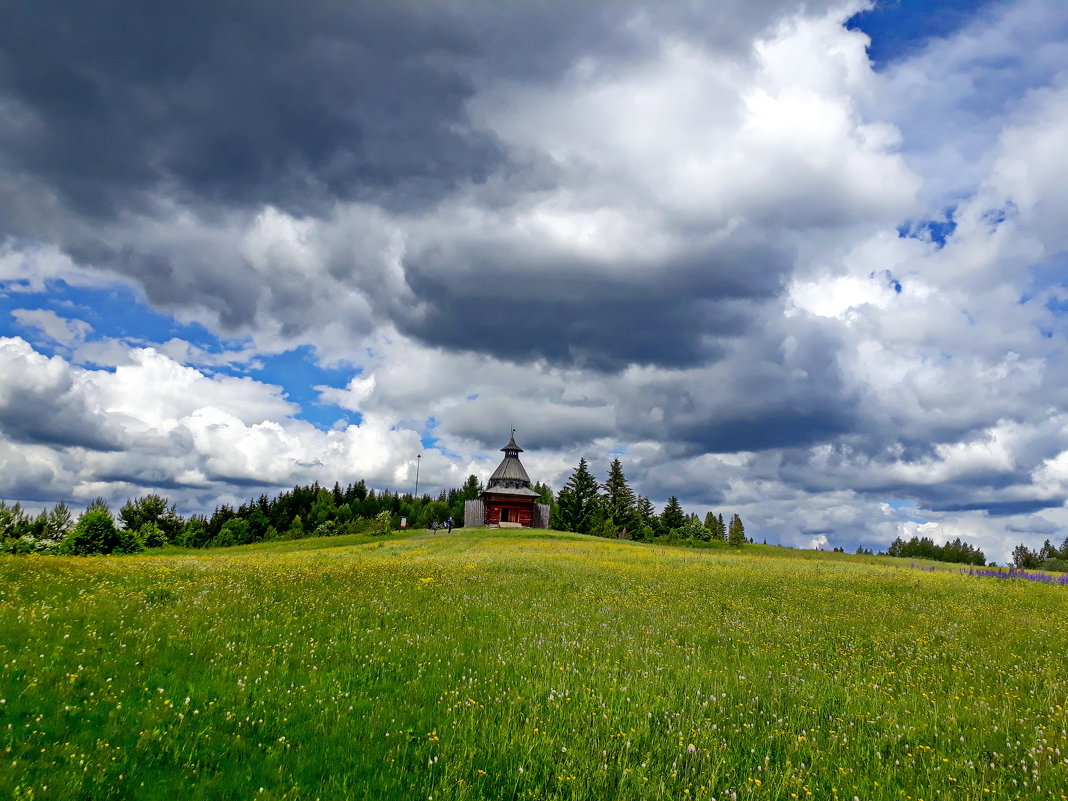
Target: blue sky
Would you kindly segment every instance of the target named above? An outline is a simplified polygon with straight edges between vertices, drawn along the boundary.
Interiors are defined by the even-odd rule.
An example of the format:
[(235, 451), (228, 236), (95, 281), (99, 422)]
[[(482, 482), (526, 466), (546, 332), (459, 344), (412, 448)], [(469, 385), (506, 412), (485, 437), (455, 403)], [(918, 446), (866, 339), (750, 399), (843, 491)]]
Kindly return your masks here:
[(942, 39), (951, 36), (974, 21), (977, 15), (989, 6), (996, 4), (994, 0), (898, 0), (883, 0), (859, 12), (846, 22), (846, 27), (861, 30), (871, 38), (868, 53), (875, 70), (885, 70), (890, 64), (907, 59), (925, 47), (934, 39)]
[(125, 12), (6, 3), (0, 10), (0, 47), (10, 67), (0, 82), (0, 279), (0, 498), (36, 504), (61, 498), (77, 506), (100, 494), (114, 502), (163, 488), (188, 513), (299, 482), (367, 481), (374, 486), (411, 489), (420, 452), (420, 487), (434, 493), (492, 470), (513, 425), (531, 477), (560, 486), (582, 456), (602, 475), (617, 454), (636, 489), (659, 505), (675, 494), (689, 511), (739, 512), (760, 538), (797, 546), (884, 547), (896, 536), (965, 537), (1001, 560), (1021, 540), (1035, 546), (1068, 523), (1068, 425), (1064, 405), (1068, 164), (1061, 150), (1068, 133), (1068, 12), (1056, 1), (774, 3), (697, 3), (683, 6), (531, 3), (343, 8), (313, 1), (299, 12), (203, 2)]

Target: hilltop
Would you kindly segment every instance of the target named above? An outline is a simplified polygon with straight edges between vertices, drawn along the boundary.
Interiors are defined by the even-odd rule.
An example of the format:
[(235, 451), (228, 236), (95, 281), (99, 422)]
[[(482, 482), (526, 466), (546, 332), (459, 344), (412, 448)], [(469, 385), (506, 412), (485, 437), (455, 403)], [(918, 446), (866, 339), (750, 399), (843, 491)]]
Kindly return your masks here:
[(10, 768), (0, 772), (0, 796), (18, 798), (226, 799), (477, 798), (844, 798), (1057, 798), (1067, 785), (1065, 591), (1059, 587), (976, 579), (949, 571), (918, 571), (901, 560), (755, 546), (694, 550), (546, 532), (463, 529), (449, 535), (351, 536), (119, 557), (0, 557), (0, 745)]

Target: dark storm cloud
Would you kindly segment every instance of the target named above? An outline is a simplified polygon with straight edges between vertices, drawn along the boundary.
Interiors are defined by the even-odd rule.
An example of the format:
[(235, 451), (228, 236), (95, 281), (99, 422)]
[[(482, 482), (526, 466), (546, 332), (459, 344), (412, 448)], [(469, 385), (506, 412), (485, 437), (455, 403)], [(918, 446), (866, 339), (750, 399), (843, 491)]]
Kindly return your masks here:
[[(655, 46), (655, 40), (627, 24), (640, 8), (604, 3), (347, 3), (219, 2), (204, 0), (175, 4), (122, 1), (88, 4), (72, 1), (44, 4), (17, 0), (0, 6), (0, 99), (4, 99), (7, 122), (0, 122), (1, 165), (12, 176), (27, 177), (51, 189), (76, 215), (105, 216), (148, 202), (156, 191), (182, 203), (241, 205), (269, 203), (293, 212), (314, 212), (337, 200), (359, 199), (404, 209), (436, 201), (463, 180), (478, 182), (501, 165), (503, 156), (493, 139), (468, 127), (463, 106), (473, 93), (472, 76), (480, 71), (532, 80), (556, 77), (593, 48), (621, 62)], [(709, 14), (683, 9), (658, 10), (658, 25), (679, 26), (722, 45), (748, 41), (736, 35), (768, 25), (767, 9)]]
[(792, 399), (781, 399), (780, 404), (754, 409), (752, 417), (748, 419), (737, 417), (695, 425), (685, 432), (675, 432), (677, 436), (687, 436), (698, 451), (729, 452), (744, 450), (763, 450), (773, 448), (786, 448), (826, 440), (851, 430), (855, 422), (848, 410), (833, 404), (816, 403), (812, 409), (796, 408)]
[(506, 443), (509, 430), (518, 425), (516, 441), (529, 451), (547, 450), (580, 451), (598, 437), (610, 436), (615, 433), (611, 412), (603, 403), (591, 404), (571, 403), (567, 405), (554, 405), (550, 412), (541, 403), (520, 398), (503, 397), (491, 399), (480, 398), (459, 407), (450, 414), (447, 425), (449, 434), (476, 442), (485, 450), (492, 454)]
[[(934, 477), (925, 470), (935, 470), (942, 462), (934, 447), (913, 450), (895, 449), (894, 454), (865, 451), (861, 448), (843, 448), (840, 444), (831, 450), (822, 452), (816, 461), (810, 450), (799, 448), (783, 450), (778, 471), (779, 478), (802, 491), (815, 494), (847, 488), (862, 497), (877, 501), (892, 498), (908, 498), (915, 501), (919, 509), (928, 512), (956, 512), (983, 511), (994, 518), (1027, 514), (1063, 505), (1063, 498), (1037, 497), (1033, 488), (1030, 463), (1017, 467), (973, 465), (955, 475)], [(863, 447), (868, 431), (861, 435), (851, 433), (840, 440)], [(911, 470), (915, 478), (905, 481), (901, 475)], [(866, 429), (866, 424), (861, 418), (856, 429)]]
[(97, 451), (113, 451), (120, 447), (121, 433), (119, 425), (107, 415), (90, 407), (82, 396), (68, 365), (58, 358), (47, 360), (35, 353), (29, 345), (20, 339), (0, 339), (0, 437), (22, 444), (67, 445)]
[(1006, 524), (1006, 530), (1015, 533), (1038, 534), (1057, 534), (1062, 531), (1061, 527), (1054, 523), (1044, 518), (1033, 515), (1020, 522), (1011, 522)]
[(984, 511), (994, 517), (999, 517), (1031, 514), (1045, 509), (1062, 507), (1064, 503), (1063, 499), (1037, 499), (1010, 501), (996, 501), (984, 503), (980, 502), (937, 504), (925, 505), (924, 508), (934, 511), (939, 512)]
[[(787, 326), (773, 303), (753, 313), (747, 336), (733, 340), (726, 358), (707, 369), (671, 375), (628, 389), (630, 398), (619, 418), (622, 426), (637, 437), (671, 443), (672, 456), (683, 457), (699, 453), (788, 448), (817, 443), (855, 430), (858, 424), (857, 400), (843, 382), (834, 353), (842, 346), (835, 336), (819, 324)], [(650, 409), (660, 410), (656, 415), (647, 414)]]
[[(125, 242), (117, 246), (103, 239), (89, 239), (82, 237), (68, 245), (67, 252), (76, 260), (92, 264), (109, 264), (126, 276), (134, 279), (142, 286), (150, 302), (158, 308), (171, 309), (180, 307), (192, 299), (216, 316), (223, 331), (233, 331), (255, 322), (259, 302), (267, 288), (256, 277), (254, 272), (230, 243), (219, 242), (217, 247), (191, 240), (183, 242), (181, 248), (161, 247), (152, 243)], [(214, 268), (221, 263), (225, 269)]]
[(60, 471), (47, 464), (24, 458), (22, 454), (9, 443), (0, 438), (0, 462), (7, 468), (0, 472), (0, 498), (34, 502), (44, 501), (54, 503), (71, 497), (69, 478), (58, 475)]
[[(460, 194), (498, 221), (504, 209), (529, 210), (534, 189), (576, 192), (587, 176), (538, 152), (517, 152), (472, 126), (465, 106), (486, 79), (548, 86), (587, 55), (609, 72), (648, 57), (658, 46), (657, 31), (684, 31), (688, 40), (748, 60), (753, 36), (775, 23), (788, 2), (663, 9), (595, 3), (310, 4), (197, 2), (180, 6), (112, 2), (96, 8), (73, 2), (49, 6), (13, 2), (0, 9), (0, 96), (14, 114), (0, 125), (0, 171), (59, 199), (51, 220), (22, 204), (34, 193), (0, 195), (7, 233), (29, 238), (62, 230), (60, 245), (80, 262), (105, 266), (139, 282), (154, 306), (206, 310), (224, 332), (267, 330), (285, 337), (304, 336), (323, 318), (363, 336), (377, 314), (427, 345), (616, 374), (635, 363), (673, 370), (723, 365), (719, 372), (669, 377), (647, 386), (622, 387), (633, 399), (618, 411), (622, 431), (664, 442), (676, 455), (803, 445), (852, 429), (856, 413), (829, 354), (840, 344), (768, 323), (783, 314), (778, 300), (795, 260), (789, 239), (766, 226), (794, 196), (774, 194), (789, 175), (778, 176), (766, 205), (710, 247), (706, 238), (717, 225), (692, 209), (674, 214), (643, 195), (620, 197), (619, 164), (587, 179), (603, 183), (589, 202), (632, 206), (674, 245), (663, 258), (637, 254), (609, 264), (584, 260), (568, 248), (511, 241), (507, 221), (477, 242), (471, 234), (421, 222)], [(241, 238), (265, 205), (327, 221), (335, 208), (353, 200), (368, 205), (410, 232), (400, 291), (386, 290), (372, 223), (349, 244), (323, 246), (317, 274), (287, 264), (251, 265)], [(357, 287), (371, 311), (345, 307), (340, 290)], [(168, 234), (172, 208), (196, 222)], [(416, 302), (402, 313), (397, 298), (407, 288)], [(344, 216), (324, 227), (354, 228)], [(787, 338), (801, 343), (787, 353)]]
[[(287, 287), (277, 270), (267, 282), (250, 270), (237, 241), (241, 229), (267, 204), (296, 215), (325, 216), (343, 202), (357, 201), (409, 216), (425, 212), (463, 186), (479, 185), (492, 175), (506, 176), (507, 191), (494, 201), (491, 187), (482, 199), (503, 207), (534, 186), (551, 187), (559, 177), (538, 153), (508, 154), (491, 134), (471, 127), (465, 106), (480, 79), (549, 84), (590, 53), (614, 68), (657, 50), (656, 29), (681, 31), (712, 46), (745, 53), (752, 35), (771, 24), (783, 2), (643, 11), (641, 5), (465, 2), (445, 3), (253, 3), (196, 1), (178, 6), (115, 1), (102, 4), (11, 2), (0, 7), (0, 174), (0, 237), (54, 242), (77, 261), (120, 273), (141, 283), (150, 301), (163, 308), (199, 307), (227, 331), (252, 330), (268, 316), (287, 337), (305, 334), (319, 299), (307, 286)], [(544, 358), (611, 369), (631, 362), (685, 364), (717, 356), (716, 335), (743, 330), (746, 321), (721, 299), (775, 292), (781, 270), (738, 272), (721, 263), (718, 282), (693, 280), (699, 266), (659, 265), (657, 272), (677, 271), (684, 278), (663, 284), (592, 275), (580, 265), (567, 276), (537, 280), (534, 274), (554, 271), (534, 253), (530, 275), (506, 269), (496, 285), (483, 275), (470, 286), (409, 263), (417, 296), (430, 302), (428, 316), (399, 324), (424, 341), (455, 349), (484, 349), (508, 359)], [(150, 238), (145, 222), (165, 228), (176, 209), (203, 229), (230, 220), (234, 230), (199, 241), (193, 230)], [(381, 277), (356, 254), (358, 269), (341, 279), (374, 293), (378, 312), (388, 315), (395, 299), (374, 290)], [(355, 332), (367, 333), (367, 320), (356, 314), (346, 316)], [(518, 318), (507, 309), (520, 304), (530, 311)], [(457, 258), (487, 259), (484, 253), (456, 253)]]
[(479, 52), (479, 38), (444, 7), (420, 6), (418, 14), (401, 4), (352, 4), (225, 3), (201, 1), (177, 5), (116, 2), (102, 4), (13, 2), (0, 9), (0, 72), (3, 96), (30, 120), (33, 136), (23, 127), (0, 124), (5, 171), (32, 176), (56, 192), (75, 214), (103, 217), (145, 203), (151, 193), (160, 192), (183, 203), (240, 205), (270, 203), (292, 211), (311, 211), (338, 199), (368, 198), (395, 207), (434, 201), (461, 179), (480, 180), (500, 159), (494, 143), (463, 126), (462, 105), (473, 89), (454, 63)]
[(696, 250), (682, 258), (654, 265), (621, 264), (609, 272), (601, 265), (562, 260), (554, 253), (524, 252), (503, 245), (461, 247), (459, 251), (426, 253), (408, 260), (407, 271), (413, 292), (426, 303), (427, 315), (402, 318), (397, 322), (406, 333), (448, 349), (476, 351), (515, 361), (539, 360), (612, 372), (633, 363), (681, 367), (718, 360), (724, 355), (722, 339), (746, 334), (756, 303), (778, 294), (789, 262), (780, 250), (763, 243), (741, 243), (710, 251)]
[(0, 433), (15, 442), (26, 444), (39, 444), (78, 447), (98, 451), (115, 451), (121, 447), (115, 433), (104, 415), (93, 415), (76, 404), (68, 404), (64, 398), (52, 399), (29, 393), (12, 392), (4, 399), (8, 402), (0, 408)]

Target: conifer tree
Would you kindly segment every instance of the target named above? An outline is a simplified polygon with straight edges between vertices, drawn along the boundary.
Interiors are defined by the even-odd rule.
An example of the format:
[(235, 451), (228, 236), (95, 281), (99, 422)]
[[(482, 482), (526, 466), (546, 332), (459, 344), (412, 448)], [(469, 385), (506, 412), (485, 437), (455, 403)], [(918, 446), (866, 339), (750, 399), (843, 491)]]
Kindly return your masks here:
[(552, 505), (555, 501), (550, 485), (541, 482), (536, 482), (532, 485), (531, 489), (538, 494), (538, 502)]
[(72, 525), (72, 516), (66, 504), (61, 501), (48, 513), (43, 534), (46, 538), (54, 542), (58, 542), (62, 540), (69, 531)]
[(685, 524), (687, 519), (679, 501), (676, 496), (671, 496), (668, 501), (661, 515), (661, 521), (662, 525), (667, 532), (673, 530), (682, 528)]
[(6, 539), (16, 539), (22, 536), (30, 522), (30, 518), (23, 511), (19, 502), (9, 506), (0, 499), (0, 542)]
[(169, 540), (176, 536), (184, 524), (173, 503), (158, 494), (153, 493), (134, 500), (129, 500), (121, 509), (118, 516), (124, 529), (137, 532), (145, 525), (151, 523), (156, 525), (163, 531), (165, 538)]
[(589, 470), (585, 458), (581, 458), (579, 464), (557, 496), (556, 517), (553, 527), (563, 530), (586, 534), (591, 533), (600, 506), (599, 485)]
[(637, 514), (644, 525), (649, 526), (653, 525), (657, 516), (652, 502), (646, 497), (642, 496), (638, 496), (635, 507)]
[(655, 509), (649, 499), (643, 496), (636, 496), (633, 517), (634, 530), (630, 532), (632, 538), (642, 540), (655, 536), (655, 527), (657, 523), (657, 517)]
[(739, 515), (734, 514), (731, 519), (728, 531), (728, 543), (732, 546), (739, 547), (746, 542), (744, 526)]
[(620, 459), (618, 457), (611, 462), (608, 478), (604, 485), (605, 493), (604, 497), (605, 511), (617, 529), (624, 531), (634, 528), (635, 496), (633, 491), (628, 484), (622, 468)]
[(1012, 553), (1013, 559), (1013, 567), (1020, 569), (1033, 569), (1039, 566), (1038, 555), (1024, 544), (1019, 544), (1014, 548)]
[(460, 489), (464, 500), (475, 500), (481, 497), (483, 491), (483, 487), (482, 483), (476, 475), (470, 474)]

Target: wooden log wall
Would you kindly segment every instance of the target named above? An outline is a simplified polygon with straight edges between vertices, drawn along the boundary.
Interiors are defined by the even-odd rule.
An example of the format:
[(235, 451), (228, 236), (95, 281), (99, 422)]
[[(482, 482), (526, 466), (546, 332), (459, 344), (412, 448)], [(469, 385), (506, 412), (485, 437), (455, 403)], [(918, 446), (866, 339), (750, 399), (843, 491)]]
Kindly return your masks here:
[(469, 500), (465, 501), (464, 514), (464, 526), (480, 526), (485, 524), (485, 514), (484, 503), (480, 498), (475, 500)]

